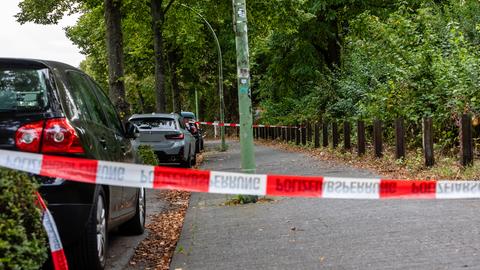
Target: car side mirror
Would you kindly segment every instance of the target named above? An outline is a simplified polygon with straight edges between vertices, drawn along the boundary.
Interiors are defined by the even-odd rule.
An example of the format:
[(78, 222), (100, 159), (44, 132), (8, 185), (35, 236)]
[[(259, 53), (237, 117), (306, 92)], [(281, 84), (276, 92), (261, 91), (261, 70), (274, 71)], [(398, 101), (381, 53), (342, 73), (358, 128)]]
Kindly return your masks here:
[(128, 139), (134, 139), (138, 138), (139, 134), (139, 130), (138, 129), (134, 124), (130, 122), (126, 122), (125, 125), (125, 137)]

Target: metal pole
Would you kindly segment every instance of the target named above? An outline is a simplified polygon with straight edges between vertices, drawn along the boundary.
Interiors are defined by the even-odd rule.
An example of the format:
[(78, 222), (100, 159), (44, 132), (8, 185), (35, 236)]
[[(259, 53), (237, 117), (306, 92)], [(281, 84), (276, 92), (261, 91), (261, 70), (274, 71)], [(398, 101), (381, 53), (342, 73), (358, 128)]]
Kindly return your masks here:
[(240, 126), (241, 165), (244, 172), (251, 173), (255, 173), (256, 169), (254, 150), (252, 124), (252, 107), (250, 83), (249, 60), (248, 38), (246, 4), (246, 0), (232, 0), (233, 4), (234, 20), (234, 28), (236, 40), (237, 66), (237, 78), (239, 102)]
[[(224, 102), (223, 81), (223, 61), (221, 49), (219, 41), (217, 36), (213, 28), (207, 20), (198, 12), (192, 8), (184, 4), (179, 4), (182, 6), (192, 11), (203, 20), (209, 29), (212, 33), (217, 46), (218, 54), (218, 68), (219, 76), (218, 87), (220, 102), (220, 122), (223, 123), (225, 122), (224, 116), (225, 106)], [(220, 125), (221, 145), (221, 151), (225, 151), (227, 147), (226, 148), (225, 135), (225, 127)]]
[(195, 101), (196, 113), (196, 117), (197, 121), (201, 121), (198, 119), (200, 119), (199, 112), (198, 94), (198, 90), (196, 88), (195, 90)]

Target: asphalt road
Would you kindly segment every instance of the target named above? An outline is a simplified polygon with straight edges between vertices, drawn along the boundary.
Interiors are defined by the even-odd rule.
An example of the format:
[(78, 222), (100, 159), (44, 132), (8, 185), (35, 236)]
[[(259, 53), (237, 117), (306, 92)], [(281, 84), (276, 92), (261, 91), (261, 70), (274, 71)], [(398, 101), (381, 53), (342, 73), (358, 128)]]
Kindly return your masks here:
[[(480, 269), (480, 200), (391, 200), (387, 201), (371, 200), (309, 199), (277, 198), (272, 202), (235, 206), (223, 206), (228, 196), (196, 193), (192, 196), (182, 233), (170, 269), (386, 269)], [(304, 154), (288, 152), (269, 147), (256, 146), (257, 171), (261, 173), (346, 176), (374, 176), (370, 172), (331, 164), (316, 160)], [(230, 150), (224, 153), (214, 152), (207, 155), (202, 168), (229, 171), (239, 171), (240, 158), (238, 143), (229, 142)], [(206, 144), (211, 149), (216, 147), (218, 142)]]

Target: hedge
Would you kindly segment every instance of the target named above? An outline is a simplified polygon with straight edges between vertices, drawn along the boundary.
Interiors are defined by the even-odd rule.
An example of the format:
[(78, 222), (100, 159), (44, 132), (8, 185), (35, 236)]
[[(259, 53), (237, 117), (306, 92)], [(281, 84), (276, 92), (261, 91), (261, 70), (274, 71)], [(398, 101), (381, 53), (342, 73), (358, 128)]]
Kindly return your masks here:
[(39, 269), (47, 258), (47, 242), (46, 235), (42, 226), (40, 209), (35, 204), (35, 197), (34, 193), (38, 185), (26, 174), (7, 169), (0, 168), (0, 269)]

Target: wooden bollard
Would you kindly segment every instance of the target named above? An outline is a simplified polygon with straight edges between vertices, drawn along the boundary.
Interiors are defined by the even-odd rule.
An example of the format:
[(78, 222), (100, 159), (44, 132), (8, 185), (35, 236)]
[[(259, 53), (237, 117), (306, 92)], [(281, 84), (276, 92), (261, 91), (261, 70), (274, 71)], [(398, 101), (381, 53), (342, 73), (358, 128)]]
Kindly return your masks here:
[(337, 147), (339, 142), (339, 138), (338, 125), (336, 121), (333, 121), (332, 124), (332, 147), (335, 148)]
[(422, 125), (423, 133), (423, 146), (425, 162), (425, 166), (429, 167), (433, 166), (435, 162), (434, 160), (433, 129), (433, 122), (431, 117), (425, 117), (424, 116)]
[(398, 159), (404, 159), (405, 157), (405, 135), (404, 122), (402, 118), (397, 118), (395, 121), (395, 142), (396, 140), (395, 149), (395, 158)]
[(314, 124), (314, 146), (315, 148), (319, 148), (320, 146), (320, 122), (319, 124), (318, 122)]
[(460, 135), (461, 145), (461, 164), (464, 166), (469, 166), (473, 164), (473, 151), (472, 132), (472, 128), (471, 115), (467, 114), (463, 114), (462, 116), (461, 123), (461, 131)]
[(313, 133), (312, 129), (312, 125), (309, 121), (307, 124), (307, 140), (308, 142), (312, 142), (312, 133)]
[(300, 127), (296, 127), (295, 130), (295, 141), (296, 145), (300, 145), (301, 140), (300, 135)]
[(323, 147), (328, 147), (329, 142), (328, 133), (328, 124), (325, 120), (323, 123), (322, 130), (322, 143)]
[(380, 158), (383, 156), (383, 139), (382, 132), (383, 134), (382, 127), (382, 121), (377, 119), (375, 121), (374, 119), (373, 133), (374, 145), (375, 153), (375, 157)]
[(344, 121), (343, 127), (344, 139), (344, 149), (346, 150), (350, 150), (351, 148), (351, 129), (350, 124), (348, 121)]
[(306, 130), (307, 129), (305, 125), (304, 124), (301, 128), (301, 139), (302, 145), (306, 145), (307, 141), (307, 137)]
[(365, 126), (364, 121), (360, 120), (358, 120), (357, 123), (357, 141), (358, 139), (357, 146), (357, 150), (358, 156), (361, 156), (365, 154), (366, 150), (366, 145), (365, 130)]

